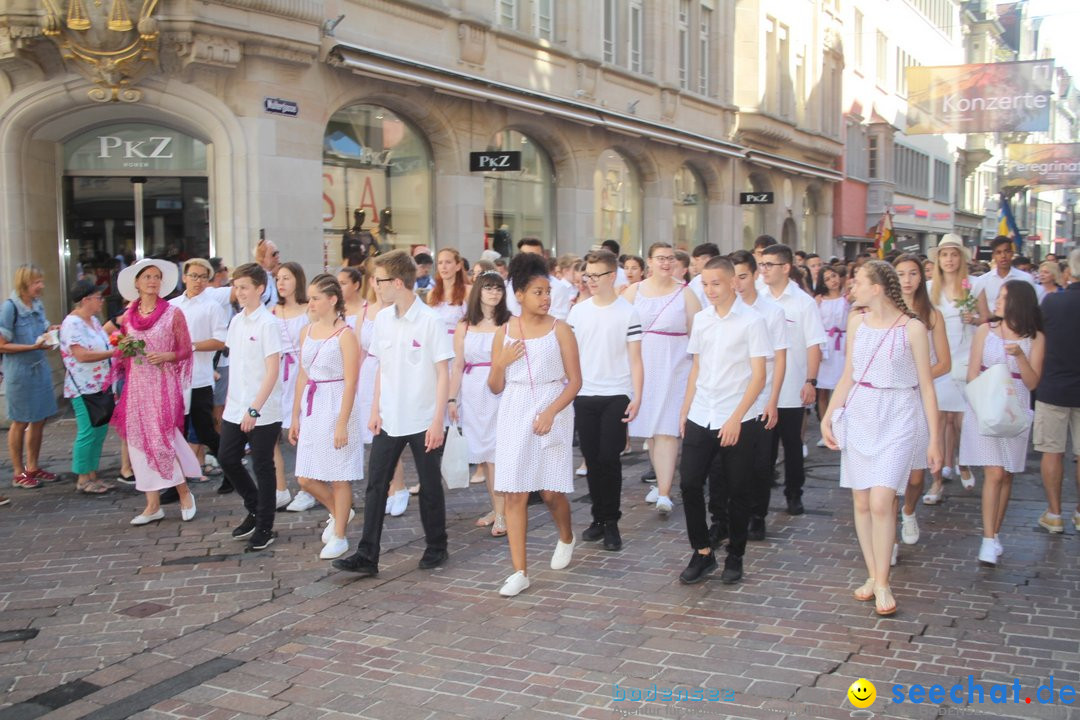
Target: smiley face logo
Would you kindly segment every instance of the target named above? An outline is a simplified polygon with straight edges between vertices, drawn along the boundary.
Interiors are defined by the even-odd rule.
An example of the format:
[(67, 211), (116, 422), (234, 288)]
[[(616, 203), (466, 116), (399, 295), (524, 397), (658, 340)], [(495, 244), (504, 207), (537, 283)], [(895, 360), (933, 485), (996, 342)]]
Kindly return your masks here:
[(847, 695), (849, 700), (854, 707), (862, 709), (866, 708), (873, 704), (876, 697), (876, 689), (874, 685), (865, 679), (860, 678), (849, 686)]

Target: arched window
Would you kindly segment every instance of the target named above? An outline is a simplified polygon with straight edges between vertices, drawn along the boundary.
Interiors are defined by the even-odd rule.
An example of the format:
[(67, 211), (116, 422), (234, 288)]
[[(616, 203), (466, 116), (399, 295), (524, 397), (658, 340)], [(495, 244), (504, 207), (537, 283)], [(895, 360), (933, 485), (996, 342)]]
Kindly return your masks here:
[(514, 130), (504, 130), (497, 133), (489, 144), (488, 151), (520, 151), (522, 155), (521, 171), (489, 171), (484, 174), (484, 215), (486, 247), (496, 250), (506, 258), (516, 251), (516, 244), (522, 237), (534, 237), (540, 239), (546, 248), (555, 251), (555, 237), (553, 215), (553, 173), (550, 159), (545, 150), (530, 137)]
[(432, 244), (432, 168), (431, 155), (426, 140), (412, 124), (388, 109), (379, 106), (360, 104), (339, 110), (331, 117), (324, 136), (323, 155), (323, 227), (333, 255), (339, 248), (339, 236), (354, 225), (356, 210), (363, 213), (363, 229), (371, 232), (382, 250)]
[(704, 183), (693, 169), (684, 164), (676, 172), (673, 179), (674, 193), (674, 213), (673, 245), (691, 249), (707, 241), (706, 199), (707, 195)]
[(816, 189), (812, 187), (808, 187), (804, 195), (802, 225), (800, 249), (809, 252), (817, 252), (817, 226), (819, 210), (818, 203), (818, 195)]
[(619, 242), (622, 253), (637, 254), (641, 253), (642, 211), (641, 187), (636, 173), (624, 157), (614, 150), (606, 150), (600, 155), (594, 175), (594, 242), (598, 243), (610, 239)]

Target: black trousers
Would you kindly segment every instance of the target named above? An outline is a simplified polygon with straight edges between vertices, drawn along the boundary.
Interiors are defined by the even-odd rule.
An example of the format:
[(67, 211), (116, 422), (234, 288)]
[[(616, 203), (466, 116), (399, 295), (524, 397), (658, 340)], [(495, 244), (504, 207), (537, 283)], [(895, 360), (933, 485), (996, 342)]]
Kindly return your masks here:
[(622, 483), (621, 453), (625, 447), (627, 435), (627, 425), (623, 421), (630, 399), (625, 395), (609, 396), (580, 396), (574, 399), (575, 426), (579, 440), (579, 446), (588, 470), (587, 480), (592, 506), (593, 520), (598, 522), (617, 521), (621, 518), (620, 506)]
[(404, 436), (391, 436), (383, 430), (373, 438), (368, 467), (368, 481), (365, 493), (364, 524), (361, 539), (356, 550), (359, 556), (377, 566), (389, 486), (396, 466), (406, 446), (410, 448), (418, 472), (420, 488), (419, 497), (420, 515), (428, 550), (443, 551), (447, 548), (445, 500), (441, 474), (442, 447), (428, 453), (425, 448), (425, 432)]
[[(272, 530), (276, 508), (276, 477), (274, 457), (274, 448), (279, 438), (281, 427), (280, 422), (255, 427), (248, 433), (243, 432), (238, 424), (223, 421), (218, 460), (224, 474), (241, 497), (248, 512), (255, 516), (257, 530)], [(252, 465), (255, 475), (254, 481), (243, 464), (245, 444), (250, 444)]]
[(215, 428), (213, 413), (213, 400), (214, 390), (213, 385), (199, 388), (192, 388), (189, 413), (186, 420), (194, 430), (195, 436), (200, 444), (206, 446), (211, 455), (218, 456), (220, 441), (220, 437)]
[(785, 459), (785, 472), (784, 493), (789, 500), (801, 499), (805, 480), (801, 433), (805, 410), (802, 406), (791, 408), (779, 408), (779, 421), (773, 432), (771, 460), (774, 466), (778, 457), (779, 445), (783, 444)]
[(704, 495), (704, 486), (711, 469), (718, 462), (719, 478), (727, 487), (728, 499), (729, 554), (740, 557), (745, 553), (748, 525), (752, 500), (754, 452), (759, 441), (763, 423), (757, 418), (742, 422), (739, 438), (735, 445), (722, 448), (718, 436), (719, 429), (706, 428), (688, 420), (685, 428), (680, 466), (680, 486), (690, 545), (696, 550), (710, 547)]
[[(766, 430), (763, 423), (758, 444), (755, 450), (754, 467), (754, 472), (753, 500), (751, 510), (751, 517), (765, 518), (768, 512), (768, 508), (771, 497), (772, 484), (775, 461), (773, 450), (777, 429), (776, 427)], [(801, 446), (798, 452), (801, 458)]]

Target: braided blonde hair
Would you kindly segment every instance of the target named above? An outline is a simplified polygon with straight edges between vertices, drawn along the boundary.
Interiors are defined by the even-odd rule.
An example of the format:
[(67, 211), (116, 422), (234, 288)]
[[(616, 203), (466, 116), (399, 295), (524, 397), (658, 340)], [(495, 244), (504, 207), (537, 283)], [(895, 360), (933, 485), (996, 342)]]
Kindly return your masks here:
[(872, 284), (881, 285), (884, 289), (886, 298), (902, 313), (914, 319), (919, 319), (917, 314), (910, 309), (904, 300), (898, 277), (896, 272), (892, 265), (887, 262), (879, 260), (872, 260), (865, 263), (861, 269), (867, 273), (868, 278)]

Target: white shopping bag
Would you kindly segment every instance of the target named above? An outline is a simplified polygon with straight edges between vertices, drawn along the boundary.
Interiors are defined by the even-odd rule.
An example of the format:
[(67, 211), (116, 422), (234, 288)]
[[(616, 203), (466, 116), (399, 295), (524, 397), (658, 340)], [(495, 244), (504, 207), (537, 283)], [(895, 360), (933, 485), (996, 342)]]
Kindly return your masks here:
[(468, 456), (468, 446), (457, 425), (452, 425), (447, 429), (441, 464), (441, 473), (449, 489), (460, 489), (468, 487), (470, 483)]
[(1016, 391), (1009, 368), (1003, 364), (994, 364), (965, 386), (965, 394), (977, 418), (980, 434), (985, 436), (1009, 438), (1017, 436), (1027, 429), (1031, 421), (1029, 410), (1022, 403)]

